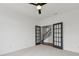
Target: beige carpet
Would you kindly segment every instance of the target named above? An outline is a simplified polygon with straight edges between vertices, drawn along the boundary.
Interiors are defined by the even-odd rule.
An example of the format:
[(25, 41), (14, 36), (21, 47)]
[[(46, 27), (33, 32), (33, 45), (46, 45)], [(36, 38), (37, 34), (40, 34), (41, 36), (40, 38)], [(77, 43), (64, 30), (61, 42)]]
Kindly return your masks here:
[(79, 56), (79, 54), (78, 53), (74, 53), (72, 52), (59, 49), (49, 46), (43, 45), (39, 45), (32, 47), (20, 50), (12, 53), (6, 54), (3, 56)]

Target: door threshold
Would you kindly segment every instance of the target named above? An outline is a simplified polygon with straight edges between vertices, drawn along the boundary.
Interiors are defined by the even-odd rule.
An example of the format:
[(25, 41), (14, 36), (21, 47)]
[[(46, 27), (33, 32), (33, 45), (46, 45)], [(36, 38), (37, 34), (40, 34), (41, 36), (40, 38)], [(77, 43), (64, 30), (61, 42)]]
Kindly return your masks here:
[(41, 44), (51, 46), (53, 47), (53, 43), (44, 42)]

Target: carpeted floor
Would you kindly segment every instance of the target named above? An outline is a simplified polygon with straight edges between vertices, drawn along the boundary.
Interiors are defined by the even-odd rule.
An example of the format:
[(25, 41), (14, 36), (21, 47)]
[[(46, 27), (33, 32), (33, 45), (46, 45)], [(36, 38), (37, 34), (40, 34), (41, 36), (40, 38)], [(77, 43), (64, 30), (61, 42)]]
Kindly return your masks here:
[(43, 45), (38, 45), (36, 46), (24, 49), (14, 52), (3, 55), (6, 56), (79, 56), (79, 54), (77, 53), (72, 52), (59, 49), (49, 46)]

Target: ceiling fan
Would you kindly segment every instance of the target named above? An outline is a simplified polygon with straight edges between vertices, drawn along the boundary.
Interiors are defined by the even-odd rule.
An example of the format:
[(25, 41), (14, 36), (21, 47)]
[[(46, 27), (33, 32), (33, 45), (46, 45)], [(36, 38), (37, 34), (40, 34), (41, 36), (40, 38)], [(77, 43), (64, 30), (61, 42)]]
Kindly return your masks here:
[(37, 9), (39, 14), (41, 14), (41, 10), (43, 5), (48, 4), (46, 3), (28, 3), (35, 6), (36, 6)]

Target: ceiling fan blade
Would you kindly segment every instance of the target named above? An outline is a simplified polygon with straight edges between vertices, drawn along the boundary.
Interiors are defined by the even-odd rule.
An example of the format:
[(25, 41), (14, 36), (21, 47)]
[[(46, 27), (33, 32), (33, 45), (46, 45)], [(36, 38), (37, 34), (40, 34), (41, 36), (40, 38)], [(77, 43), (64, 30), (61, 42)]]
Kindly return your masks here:
[(41, 14), (41, 9), (40, 10), (39, 8), (38, 13)]
[(35, 3), (37, 4), (33, 3), (28, 3), (36, 6), (38, 5), (42, 6), (48, 3)]
[(37, 4), (33, 3), (29, 3), (29, 4), (37, 6)]
[(42, 6), (48, 3), (37, 3)]

